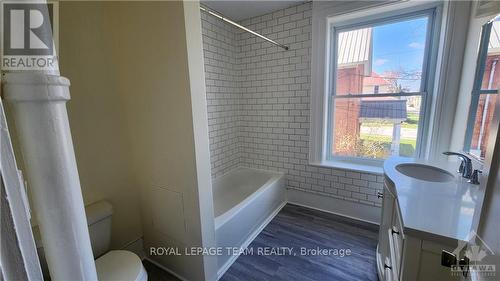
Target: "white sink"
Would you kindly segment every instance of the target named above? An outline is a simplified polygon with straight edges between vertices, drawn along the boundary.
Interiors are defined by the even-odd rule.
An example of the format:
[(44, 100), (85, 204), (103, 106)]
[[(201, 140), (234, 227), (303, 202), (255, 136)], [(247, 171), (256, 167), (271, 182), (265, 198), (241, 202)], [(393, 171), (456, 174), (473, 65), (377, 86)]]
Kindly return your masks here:
[(456, 178), (454, 175), (442, 169), (428, 165), (412, 163), (404, 163), (396, 166), (396, 170), (401, 173), (409, 177), (421, 180), (432, 182), (447, 182), (452, 181)]

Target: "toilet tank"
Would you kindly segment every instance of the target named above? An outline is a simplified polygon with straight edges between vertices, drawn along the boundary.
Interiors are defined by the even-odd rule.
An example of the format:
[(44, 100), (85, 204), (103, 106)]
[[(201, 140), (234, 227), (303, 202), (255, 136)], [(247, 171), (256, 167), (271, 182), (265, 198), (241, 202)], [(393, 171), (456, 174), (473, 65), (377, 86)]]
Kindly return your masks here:
[(112, 206), (109, 202), (103, 200), (92, 204), (85, 207), (85, 209), (87, 220), (94, 258), (96, 259), (102, 255), (109, 251), (110, 246), (111, 230), (111, 220), (113, 211)]
[[(89, 229), (90, 239), (94, 256), (95, 260), (96, 259), (104, 254), (109, 250), (111, 231), (111, 219), (113, 211), (112, 206), (109, 202), (102, 200), (85, 207), (86, 216)], [(50, 277), (47, 263), (45, 257), (44, 251), (38, 226), (34, 226), (33, 232), (37, 248), (37, 250), (43, 275), (45, 280), (50, 280)]]

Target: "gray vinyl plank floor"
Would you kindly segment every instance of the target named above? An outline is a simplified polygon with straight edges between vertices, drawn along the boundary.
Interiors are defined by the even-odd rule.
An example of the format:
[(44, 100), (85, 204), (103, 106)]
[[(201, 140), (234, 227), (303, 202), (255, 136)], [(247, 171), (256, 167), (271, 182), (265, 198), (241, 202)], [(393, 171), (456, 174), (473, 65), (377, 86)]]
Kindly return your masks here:
[(147, 260), (143, 260), (143, 264), (148, 274), (148, 281), (180, 281), (178, 278), (162, 269), (154, 264)]
[[(378, 234), (378, 228), (373, 225), (348, 219), (331, 214), (291, 204), (287, 204), (278, 214), (264, 229), (249, 246), (253, 254), (241, 255), (222, 277), (221, 281), (309, 281), (378, 280), (376, 269), (376, 249)], [(177, 281), (178, 279), (145, 260), (145, 266), (148, 273), (148, 281)], [(341, 257), (332, 252), (328, 255), (301, 255), (301, 249), (321, 249), (328, 250), (349, 249), (352, 254)], [(292, 248), (291, 254), (287, 251), (286, 255), (264, 255), (257, 249), (283, 249), (282, 247)]]
[[(253, 255), (241, 255), (220, 280), (227, 281), (263, 281), (267, 280), (278, 281), (289, 281), (364, 280), (378, 280), (376, 268), (376, 250), (378, 231), (377, 227), (369, 224), (347, 219), (331, 214), (294, 205), (287, 204), (256, 238), (249, 247), (253, 249)], [(284, 255), (260, 255), (256, 254), (259, 247), (284, 247), (293, 248), (292, 254)], [(330, 255), (301, 255), (301, 249), (318, 249), (332, 250)], [(336, 249), (350, 249), (351, 255), (342, 257), (332, 252)]]

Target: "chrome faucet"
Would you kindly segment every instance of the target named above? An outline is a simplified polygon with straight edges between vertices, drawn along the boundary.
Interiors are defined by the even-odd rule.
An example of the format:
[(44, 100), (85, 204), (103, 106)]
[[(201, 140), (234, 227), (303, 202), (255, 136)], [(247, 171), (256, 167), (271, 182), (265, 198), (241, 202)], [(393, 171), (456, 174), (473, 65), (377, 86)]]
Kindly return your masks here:
[(472, 178), (473, 170), (472, 162), (470, 158), (463, 154), (454, 152), (443, 152), (444, 155), (454, 155), (458, 157), (461, 161), (461, 163), (459, 168), (458, 173), (461, 173), (462, 177), (467, 179), (471, 179)]

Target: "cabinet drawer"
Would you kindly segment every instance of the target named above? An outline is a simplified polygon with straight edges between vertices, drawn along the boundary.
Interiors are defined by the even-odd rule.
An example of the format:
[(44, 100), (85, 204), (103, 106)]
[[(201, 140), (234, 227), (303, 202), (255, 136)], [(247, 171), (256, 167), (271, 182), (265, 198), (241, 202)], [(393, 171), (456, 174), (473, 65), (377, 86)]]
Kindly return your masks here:
[(389, 229), (387, 234), (389, 238), (389, 252), (392, 275), (393, 280), (399, 280), (400, 271), (401, 259), (401, 255), (396, 253), (395, 243), (391, 229)]
[(396, 200), (395, 204), (394, 205), (392, 222), (394, 231), (398, 232), (403, 240), (404, 236), (403, 229), (403, 224), (400, 211), (399, 205)]
[(401, 217), (397, 200), (395, 202), (392, 214), (392, 224), (387, 232), (389, 239), (390, 252), (391, 260), (393, 274), (395, 280), (399, 280), (402, 264), (402, 260), (404, 241), (404, 236)]

